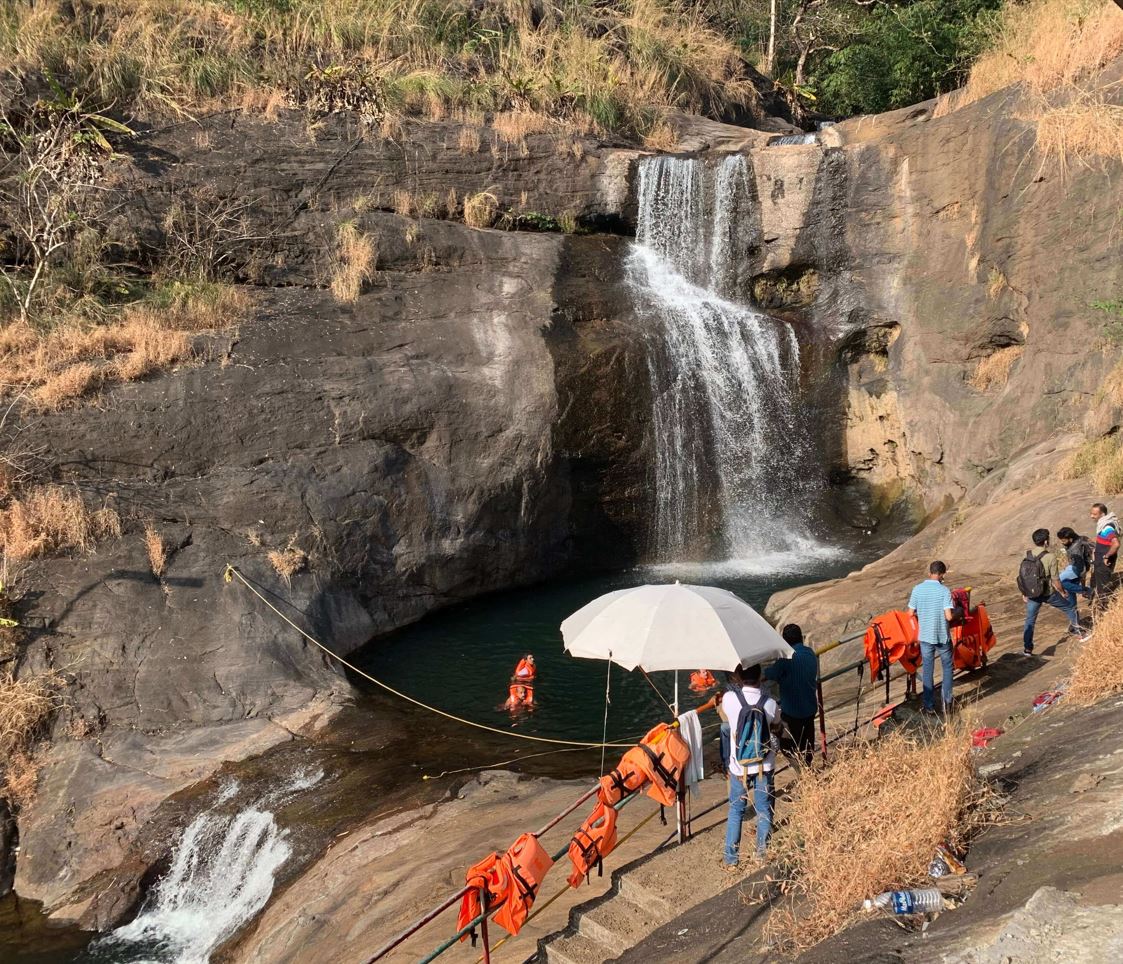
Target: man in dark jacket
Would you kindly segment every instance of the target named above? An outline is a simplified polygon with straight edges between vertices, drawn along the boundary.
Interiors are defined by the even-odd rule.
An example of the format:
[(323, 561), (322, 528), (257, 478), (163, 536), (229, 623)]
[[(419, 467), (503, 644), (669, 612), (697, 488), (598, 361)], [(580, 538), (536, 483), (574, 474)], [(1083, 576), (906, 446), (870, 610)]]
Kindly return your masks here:
[(814, 749), (815, 721), (818, 710), (817, 685), (819, 670), (818, 657), (811, 648), (805, 645), (802, 630), (797, 624), (786, 624), (780, 634), (793, 649), (791, 658), (778, 660), (765, 670), (765, 677), (779, 684), (779, 702), (785, 730), (788, 735), (783, 748), (785, 753), (792, 754), (795, 764), (811, 766)]

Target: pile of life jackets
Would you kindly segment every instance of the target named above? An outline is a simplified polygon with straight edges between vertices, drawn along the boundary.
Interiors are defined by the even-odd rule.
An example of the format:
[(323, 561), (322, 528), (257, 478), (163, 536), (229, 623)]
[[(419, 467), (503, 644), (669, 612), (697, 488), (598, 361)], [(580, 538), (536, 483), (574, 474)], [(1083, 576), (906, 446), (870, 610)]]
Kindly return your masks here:
[(986, 666), (988, 653), (995, 643), (995, 636), (985, 606), (981, 603), (973, 609), (970, 605), (970, 590), (956, 590), (952, 595), (958, 609), (962, 609), (963, 614), (961, 622), (952, 625), (950, 632), (953, 650), (953, 664), (955, 669), (976, 670)]
[[(661, 722), (651, 729), (638, 744), (625, 752), (616, 768), (601, 779), (593, 809), (571, 839), (567, 852), (572, 868), (567, 882), (575, 888), (588, 879), (593, 869), (603, 873), (603, 860), (617, 845), (617, 804), (632, 793), (647, 787), (647, 794), (663, 806), (670, 806), (677, 802), (681, 780), (690, 757), (689, 748), (677, 729)], [(533, 834), (522, 834), (505, 854), (493, 853), (468, 869), (465, 880), (471, 889), (462, 897), (457, 927), (461, 930), (482, 913), (495, 911), (493, 920), (514, 937), (527, 919), (544, 877), (555, 862), (542, 848)]]
[[(864, 644), (866, 656), (870, 664), (872, 677), (880, 679), (884, 664), (899, 662), (908, 674), (916, 674), (921, 664), (917, 619), (906, 611), (895, 610), (873, 617), (865, 634)], [(994, 646), (995, 638), (985, 606), (970, 607), (970, 589), (953, 590), (953, 605), (958, 618), (950, 627), (954, 669), (975, 670), (986, 665), (986, 653)]]
[(871, 678), (880, 679), (883, 670), (888, 671), (888, 664), (898, 662), (910, 674), (915, 674), (921, 666), (917, 619), (906, 611), (892, 610), (872, 618), (864, 638), (865, 655), (870, 665)]

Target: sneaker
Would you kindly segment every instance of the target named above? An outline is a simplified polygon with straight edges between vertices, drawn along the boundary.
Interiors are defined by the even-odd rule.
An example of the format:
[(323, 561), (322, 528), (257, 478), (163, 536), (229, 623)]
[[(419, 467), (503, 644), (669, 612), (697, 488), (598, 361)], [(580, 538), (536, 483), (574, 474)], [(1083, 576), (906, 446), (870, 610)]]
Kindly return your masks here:
[(1079, 641), (1083, 643), (1088, 641), (1092, 639), (1094, 635), (1092, 631), (1088, 631), (1081, 635), (1078, 634)]
[(1022, 654), (1024, 656), (1028, 657), (1032, 657), (1033, 653), (1032, 649), (1028, 648), (1024, 648)]

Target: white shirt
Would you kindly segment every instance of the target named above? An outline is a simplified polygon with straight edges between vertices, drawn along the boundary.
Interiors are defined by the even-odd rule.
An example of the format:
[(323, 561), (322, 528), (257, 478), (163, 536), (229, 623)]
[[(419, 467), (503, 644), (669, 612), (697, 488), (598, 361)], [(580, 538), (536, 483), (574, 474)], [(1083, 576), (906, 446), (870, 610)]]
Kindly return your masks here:
[[(722, 695), (721, 708), (730, 724), (731, 740), (731, 749), (729, 765), (729, 772), (736, 777), (744, 776), (744, 770), (735, 758), (740, 719), (742, 708), (736, 694), (728, 690)], [(776, 701), (768, 697), (763, 704), (764, 712), (769, 722), (770, 730), (774, 730), (779, 721), (779, 711)], [(747, 705), (751, 707), (758, 702), (761, 696), (760, 688), (745, 686), (741, 691)], [(763, 765), (764, 772), (771, 772), (774, 768), (775, 749), (770, 748)]]

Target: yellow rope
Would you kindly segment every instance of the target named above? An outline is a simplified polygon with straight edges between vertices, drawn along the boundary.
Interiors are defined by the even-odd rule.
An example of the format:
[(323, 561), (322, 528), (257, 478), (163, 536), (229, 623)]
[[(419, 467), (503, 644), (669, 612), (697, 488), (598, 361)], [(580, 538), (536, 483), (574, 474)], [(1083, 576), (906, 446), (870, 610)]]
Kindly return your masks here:
[[(543, 904), (535, 908), (525, 921), (523, 927), (539, 914), (544, 911), (572, 887), (567, 883), (562, 889), (557, 892)], [(626, 841), (649, 821), (661, 811), (654, 810), (623, 837), (619, 840), (614, 848), (613, 852), (617, 851)], [(509, 935), (489, 947), (489, 955), (513, 937)], [(480, 964), (485, 959), (481, 956), (475, 964)]]
[(294, 622), (271, 602), (233, 565), (227, 564), (224, 574), (224, 581), (229, 583), (235, 577), (271, 610), (307, 640), (333, 659), (363, 678), (402, 699), (426, 710), (459, 723), (499, 735), (537, 742), (583, 748), (619, 747), (624, 748), (631, 747), (632, 743), (585, 742), (533, 736), (493, 727), (456, 716), (413, 698), (369, 674), (334, 652)]

